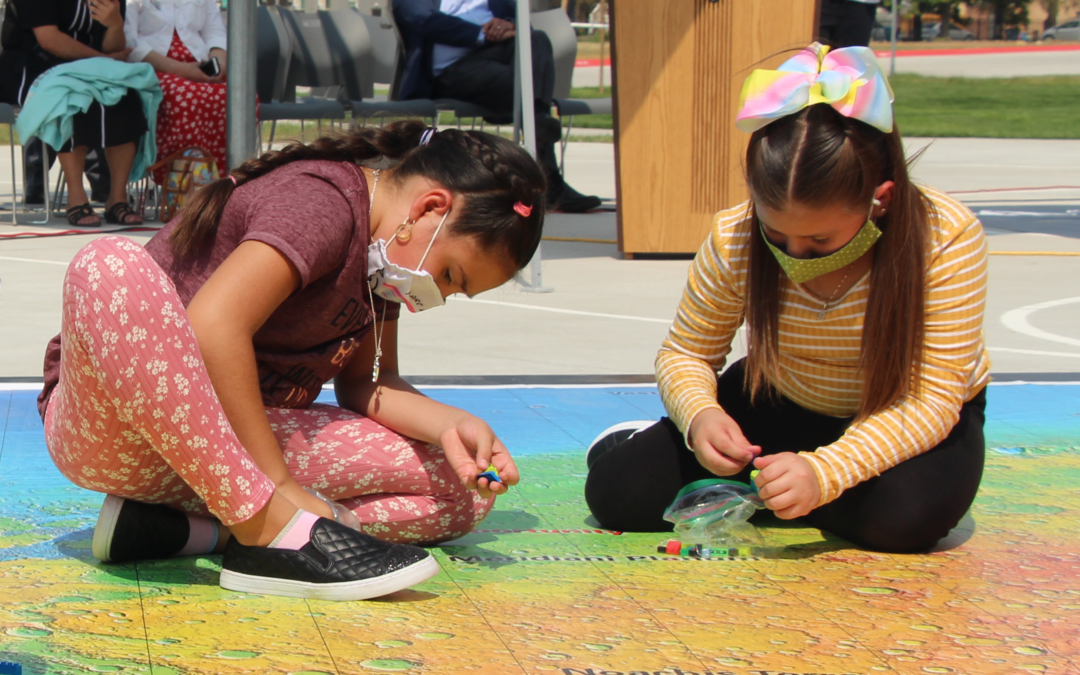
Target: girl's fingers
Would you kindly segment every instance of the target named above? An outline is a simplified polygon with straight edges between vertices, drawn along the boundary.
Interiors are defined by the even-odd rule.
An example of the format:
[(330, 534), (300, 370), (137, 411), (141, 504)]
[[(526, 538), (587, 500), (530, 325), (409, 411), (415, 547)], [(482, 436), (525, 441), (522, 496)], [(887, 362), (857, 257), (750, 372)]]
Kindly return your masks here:
[(498, 438), (496, 438), (493, 445), (493, 451), (492, 462), (495, 466), (502, 481), (507, 486), (515, 485), (520, 481), (520, 477), (517, 467), (508, 450)]
[(468, 489), (475, 489), (477, 485), (477, 473), (475, 469), (476, 464), (455, 429), (451, 433), (447, 433), (440, 439), (445, 455), (464, 486)]

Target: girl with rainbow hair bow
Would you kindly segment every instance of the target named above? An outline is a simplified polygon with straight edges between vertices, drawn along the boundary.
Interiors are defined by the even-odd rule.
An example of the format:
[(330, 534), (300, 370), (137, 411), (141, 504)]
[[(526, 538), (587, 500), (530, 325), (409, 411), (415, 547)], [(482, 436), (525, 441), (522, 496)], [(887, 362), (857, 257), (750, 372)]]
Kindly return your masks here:
[[(627, 532), (671, 529), (661, 516), (681, 487), (716, 475), (749, 482), (751, 469), (764, 504), (783, 520), (806, 516), (811, 524), (875, 551), (925, 551), (944, 538), (968, 511), (980, 483), (984, 454), (983, 424), (989, 363), (982, 333), (986, 283), (986, 248), (981, 224), (966, 207), (941, 191), (912, 183), (900, 136), (893, 122), (892, 92), (871, 50), (859, 46), (832, 51), (816, 42), (774, 70), (755, 70), (745, 81), (736, 126), (751, 134), (744, 163), (750, 201), (719, 213), (696, 258), (676, 318), (656, 360), (656, 379), (669, 416), (618, 443), (601, 436), (590, 455), (585, 499), (602, 526)], [(738, 327), (746, 325), (747, 355), (725, 369)]]

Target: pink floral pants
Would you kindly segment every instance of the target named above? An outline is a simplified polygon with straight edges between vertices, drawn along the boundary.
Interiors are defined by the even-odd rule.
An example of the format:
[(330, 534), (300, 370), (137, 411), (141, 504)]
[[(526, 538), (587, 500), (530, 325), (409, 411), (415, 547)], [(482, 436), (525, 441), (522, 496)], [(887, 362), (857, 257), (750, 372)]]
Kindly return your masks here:
[[(85, 488), (149, 503), (165, 503), (192, 514), (217, 516), (226, 526), (248, 519), (266, 504), (275, 488), (236, 439), (212, 386), (184, 308), (170, 279), (141, 246), (123, 237), (103, 237), (82, 248), (68, 268), (63, 290), (61, 374), (46, 411), (46, 442), (55, 464), (71, 481)], [(366, 532), (385, 540), (428, 544), (465, 535), (486, 516), (493, 503), (464, 488), (439, 447), (404, 437), (361, 415), (333, 406), (316, 404), (307, 409), (267, 408), (267, 416), (294, 479), (352, 508)]]

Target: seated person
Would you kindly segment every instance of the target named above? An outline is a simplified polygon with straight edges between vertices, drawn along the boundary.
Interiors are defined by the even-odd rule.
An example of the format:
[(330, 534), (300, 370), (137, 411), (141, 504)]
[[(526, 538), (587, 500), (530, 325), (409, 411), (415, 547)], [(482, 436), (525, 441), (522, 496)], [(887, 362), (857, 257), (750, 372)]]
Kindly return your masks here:
[[(125, 61), (131, 50), (126, 47), (124, 32), (125, 0), (8, 0), (4, 17), (3, 50), (0, 54), (0, 101), (19, 106), (25, 102), (28, 90), (37, 77), (53, 66), (85, 58), (104, 57)], [(75, 115), (73, 138), (63, 147), (57, 149), (59, 161), (65, 173), (68, 195), (67, 219), (74, 226), (98, 226), (101, 221), (91, 207), (82, 183), (87, 149), (103, 147), (111, 178), (109, 196), (105, 204), (107, 222), (115, 224), (140, 224), (144, 220), (132, 211), (126, 200), (127, 179), (136, 154), (136, 141), (148, 130), (140, 99), (136, 92), (130, 91), (116, 105), (104, 107), (94, 102), (86, 112)]]
[[(513, 110), (515, 31), (513, 22), (516, 12), (515, 0), (397, 0), (392, 8), (406, 47), (406, 64), (399, 96), (403, 99), (432, 98), (449, 98), (478, 104), (508, 116), (497, 121), (506, 124)], [(599, 198), (580, 194), (563, 181), (555, 156), (554, 145), (561, 137), (561, 123), (551, 115), (555, 79), (552, 47), (545, 33), (532, 31), (533, 92), (535, 101), (537, 153), (549, 181), (548, 206), (569, 212), (584, 212), (600, 206)]]
[[(869, 549), (893, 552), (924, 552), (946, 536), (970, 508), (981, 479), (985, 448), (983, 432), (989, 361), (982, 333), (987, 264), (985, 234), (973, 212), (945, 193), (912, 183), (900, 135), (893, 123), (891, 93), (871, 50), (860, 46), (831, 52), (816, 43), (774, 71), (754, 71), (747, 82), (737, 126), (751, 134), (744, 164), (751, 200), (719, 213), (693, 264), (676, 318), (656, 360), (656, 381), (669, 416), (618, 444), (594, 443), (585, 493), (591, 512), (605, 528), (627, 531), (671, 530), (661, 516), (682, 487), (702, 479), (729, 476), (748, 483), (752, 469), (761, 470), (754, 480), (765, 505), (783, 520), (806, 516), (811, 524)], [(739, 326), (747, 326), (747, 355), (721, 374)], [(808, 93), (827, 80), (829, 90), (816, 98)]]
[[(156, 125), (157, 156), (159, 160), (188, 147), (199, 147), (213, 155), (220, 170), (226, 170), (226, 31), (217, 2), (213, 0), (134, 0), (128, 5), (124, 28), (128, 46), (133, 49), (127, 60), (134, 63), (147, 61), (157, 72), (163, 94)], [(221, 73), (213, 77), (200, 69), (200, 65), (217, 58)], [(163, 166), (154, 173), (155, 183), (162, 184), (169, 168)]]

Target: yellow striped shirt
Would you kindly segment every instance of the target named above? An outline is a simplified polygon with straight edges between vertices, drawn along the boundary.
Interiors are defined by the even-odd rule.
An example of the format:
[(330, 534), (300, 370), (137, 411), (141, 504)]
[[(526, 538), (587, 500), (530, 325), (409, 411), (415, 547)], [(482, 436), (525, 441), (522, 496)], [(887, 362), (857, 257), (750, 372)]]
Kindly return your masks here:
[[(837, 442), (802, 454), (814, 467), (821, 490), (821, 504), (828, 503), (853, 486), (939, 444), (957, 423), (961, 406), (988, 384), (990, 366), (984, 343), (983, 326), (987, 268), (986, 245), (982, 225), (970, 210), (942, 191), (921, 188), (934, 205), (930, 218), (932, 250), (928, 259), (925, 340), (923, 378), (918, 392), (898, 400), (887, 409), (851, 426)], [(749, 236), (760, 236), (747, 219), (747, 203), (717, 214), (712, 232), (694, 259), (675, 320), (656, 359), (656, 380), (668, 414), (684, 434), (697, 414), (708, 408), (718, 409), (716, 376), (725, 364), (735, 332), (743, 324)], [(780, 382), (774, 383), (782, 394), (806, 409), (832, 416), (843, 417), (855, 415), (863, 389), (858, 368), (863, 323), (870, 287), (867, 273), (821, 318), (822, 302), (783, 277), (779, 324)]]

